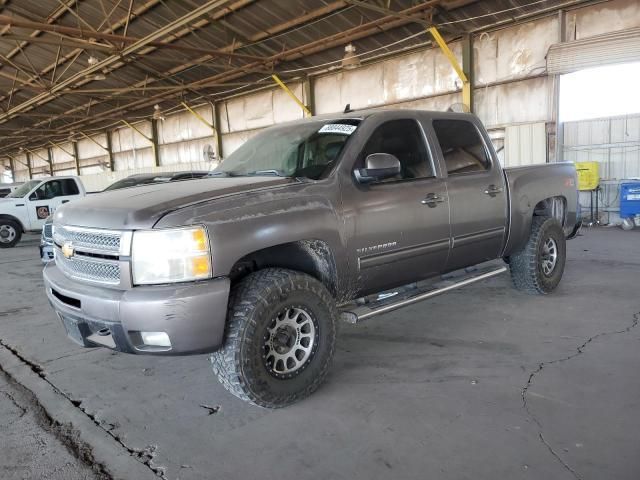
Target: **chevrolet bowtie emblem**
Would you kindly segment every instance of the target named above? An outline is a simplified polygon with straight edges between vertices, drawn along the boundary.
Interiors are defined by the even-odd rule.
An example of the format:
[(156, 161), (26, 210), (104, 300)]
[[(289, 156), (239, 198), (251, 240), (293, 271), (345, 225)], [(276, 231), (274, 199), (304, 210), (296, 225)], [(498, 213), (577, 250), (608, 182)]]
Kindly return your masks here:
[(75, 251), (73, 246), (71, 242), (68, 241), (63, 244), (61, 251), (65, 258), (69, 259), (70, 258), (74, 255)]

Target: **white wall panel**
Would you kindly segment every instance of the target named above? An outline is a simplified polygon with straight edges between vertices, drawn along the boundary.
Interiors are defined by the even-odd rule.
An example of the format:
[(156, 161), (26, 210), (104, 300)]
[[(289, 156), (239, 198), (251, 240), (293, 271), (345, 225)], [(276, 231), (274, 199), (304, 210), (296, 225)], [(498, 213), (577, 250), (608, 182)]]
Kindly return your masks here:
[(511, 124), (550, 121), (552, 117), (553, 80), (549, 77), (539, 77), (475, 90), (475, 105), (477, 114), (486, 126), (490, 127)]
[(527, 124), (506, 127), (504, 143), (505, 150), (503, 166), (510, 167), (546, 163), (547, 153), (546, 124), (543, 122)]
[(540, 20), (480, 35), (474, 39), (474, 54), (475, 84), (477, 86), (526, 77), (544, 72), (546, 65), (545, 58), (550, 45), (557, 42), (559, 35), (558, 21), (556, 17), (549, 17)]
[(568, 13), (567, 18), (569, 32), (575, 32), (575, 39), (582, 39), (593, 36), (614, 31), (636, 27), (640, 27), (640, 2), (637, 0), (611, 0), (605, 2), (579, 9), (574, 10)]
[[(166, 116), (164, 121), (158, 121), (158, 140), (160, 144), (173, 143), (212, 136), (212, 129), (197, 118), (189, 111), (182, 112)], [(213, 125), (213, 115), (211, 106), (207, 105), (193, 109), (207, 121)]]
[(114, 153), (121, 152), (126, 152), (131, 150), (147, 148), (150, 146), (150, 142), (146, 137), (151, 138), (151, 122), (140, 122), (135, 124), (135, 127), (145, 135), (143, 136), (134, 129), (127, 127), (118, 128), (112, 132), (112, 145)]
[(595, 161), (600, 163), (600, 176), (604, 179), (619, 179), (640, 178), (640, 115), (626, 116), (564, 123), (564, 143), (563, 154), (564, 160), (580, 162), (587, 161)]
[[(106, 155), (105, 150), (92, 141), (86, 138), (82, 138), (77, 141), (78, 147), (78, 152), (81, 159), (87, 158), (98, 157), (102, 157)], [(91, 135), (91, 138), (100, 145), (106, 148), (107, 144), (106, 134), (98, 134), (96, 135)]]

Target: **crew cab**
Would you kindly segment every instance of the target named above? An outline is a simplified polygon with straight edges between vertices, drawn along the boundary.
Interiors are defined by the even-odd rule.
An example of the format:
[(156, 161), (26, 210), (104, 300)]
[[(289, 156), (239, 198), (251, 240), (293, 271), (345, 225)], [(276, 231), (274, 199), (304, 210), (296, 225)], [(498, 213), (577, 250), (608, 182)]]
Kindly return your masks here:
[(224, 386), (237, 397), (264, 407), (282, 407), (308, 396), (323, 382), (334, 352), (338, 319), (357, 322), (510, 270), (514, 287), (531, 294), (549, 294), (558, 286), (565, 267), (566, 239), (576, 232), (577, 220), (576, 172), (573, 164), (563, 163), (502, 169), (490, 140), (480, 120), (472, 114), (401, 110), (373, 110), (333, 116), (315, 117), (263, 130), (236, 150), (212, 174), (212, 178), (108, 192), (63, 206), (54, 215), (55, 262), (44, 267), (45, 290), (69, 337), (85, 347), (105, 347), (135, 354), (177, 355), (210, 352), (213, 371)]
[(67, 177), (60, 176), (29, 180), (20, 186), (5, 197), (0, 199), (0, 248), (12, 248), (20, 241), (23, 233), (28, 231), (37, 232), (41, 231), (46, 220), (61, 205), (85, 196), (86, 192), (80, 178), (71, 176)]

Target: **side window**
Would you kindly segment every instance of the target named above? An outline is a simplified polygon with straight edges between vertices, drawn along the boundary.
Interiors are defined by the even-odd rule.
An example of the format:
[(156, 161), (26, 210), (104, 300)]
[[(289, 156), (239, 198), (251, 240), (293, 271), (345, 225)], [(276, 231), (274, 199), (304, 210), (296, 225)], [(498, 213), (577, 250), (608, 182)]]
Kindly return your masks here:
[(454, 175), (463, 173), (485, 171), (491, 168), (491, 164), (486, 149), (481, 137), (474, 124), (468, 121), (462, 120), (433, 120), (433, 127), (437, 138), (440, 145), (447, 170), (449, 175)]
[(377, 127), (367, 142), (358, 160), (356, 168), (363, 168), (367, 156), (376, 153), (385, 153), (394, 155), (401, 162), (401, 172), (398, 177), (384, 180), (386, 182), (410, 179), (427, 178), (435, 176), (421, 131), (416, 121), (409, 119), (402, 119), (389, 121)]
[(79, 190), (75, 181), (71, 179), (65, 179), (61, 180), (52, 180), (43, 184), (30, 196), (30, 200), (47, 200), (62, 196), (75, 195), (79, 194)]
[(65, 179), (61, 181), (62, 187), (62, 195), (65, 196), (77, 195), (79, 194), (79, 190), (76, 182), (72, 179)]

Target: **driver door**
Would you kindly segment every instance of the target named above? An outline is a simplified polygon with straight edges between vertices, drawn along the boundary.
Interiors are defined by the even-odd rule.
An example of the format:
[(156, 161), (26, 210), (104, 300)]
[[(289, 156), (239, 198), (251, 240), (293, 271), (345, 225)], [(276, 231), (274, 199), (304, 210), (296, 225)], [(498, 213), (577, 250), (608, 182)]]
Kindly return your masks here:
[(79, 190), (76, 183), (73, 179), (52, 179), (43, 183), (29, 195), (26, 203), (30, 224), (30, 230), (36, 230), (41, 229), (46, 219), (61, 205), (75, 198), (79, 198)]
[(416, 120), (411, 118), (383, 121), (370, 135), (356, 161), (355, 168), (363, 168), (367, 157), (374, 153), (385, 153), (393, 155), (400, 161), (401, 173), (395, 177), (364, 184), (354, 179), (349, 195), (345, 195), (344, 204), (347, 221), (353, 225), (353, 232), (348, 247), (351, 258), (355, 258), (358, 271), (358, 292), (363, 295), (380, 291), (437, 275), (444, 269), (450, 248), (449, 202), (445, 181), (437, 176), (433, 161), (428, 151), (424, 133)]

